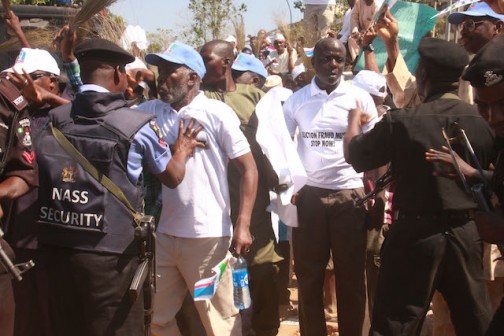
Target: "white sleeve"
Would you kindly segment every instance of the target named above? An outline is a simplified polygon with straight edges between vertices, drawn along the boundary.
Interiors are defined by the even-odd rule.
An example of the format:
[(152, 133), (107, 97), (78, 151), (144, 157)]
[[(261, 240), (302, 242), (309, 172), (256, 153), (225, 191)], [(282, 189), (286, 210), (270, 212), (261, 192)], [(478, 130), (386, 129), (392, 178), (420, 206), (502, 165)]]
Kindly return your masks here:
[(284, 116), (287, 128), (291, 137), (294, 137), (297, 126), (297, 122), (295, 120), (293, 115), (294, 113), (294, 101), (293, 96), (290, 96), (285, 102), (283, 106)]

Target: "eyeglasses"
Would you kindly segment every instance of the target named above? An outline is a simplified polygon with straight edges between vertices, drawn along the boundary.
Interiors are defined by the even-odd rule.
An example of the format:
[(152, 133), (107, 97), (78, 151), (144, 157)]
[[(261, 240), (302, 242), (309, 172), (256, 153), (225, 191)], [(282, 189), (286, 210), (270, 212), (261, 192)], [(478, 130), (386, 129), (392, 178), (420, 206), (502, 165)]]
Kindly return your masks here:
[(481, 21), (475, 22), (474, 20), (470, 19), (459, 24), (459, 28), (460, 30), (464, 30), (464, 29), (469, 32), (473, 32), (478, 26), (486, 22), (487, 21)]
[(51, 73), (47, 72), (40, 72), (38, 73), (34, 73), (30, 74), (30, 78), (31, 76), (32, 80), (36, 80), (43, 77), (49, 77), (51, 81), (57, 81), (59, 77)]

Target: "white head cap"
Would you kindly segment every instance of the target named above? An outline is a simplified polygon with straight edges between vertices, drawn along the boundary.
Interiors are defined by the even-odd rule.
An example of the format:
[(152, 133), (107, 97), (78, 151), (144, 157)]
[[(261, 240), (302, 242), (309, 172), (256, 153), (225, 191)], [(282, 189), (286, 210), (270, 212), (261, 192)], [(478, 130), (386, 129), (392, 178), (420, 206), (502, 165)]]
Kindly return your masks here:
[(19, 54), (16, 59), (14, 66), (10, 68), (4, 70), (4, 72), (9, 72), (13, 73), (15, 69), (15, 71), (21, 74), (23, 73), (23, 68), (28, 74), (32, 73), (36, 71), (43, 71), (51, 73), (57, 76), (61, 75), (60, 74), (60, 70), (56, 61), (50, 54), (48, 51), (40, 49), (22, 48)]
[(381, 97), (385, 97), (387, 92), (387, 88), (386, 81), (384, 76), (373, 71), (366, 70), (362, 70), (352, 79), (352, 84), (364, 90), (370, 94), (376, 96)]
[(286, 40), (283, 34), (279, 33), (277, 33), (274, 37), (274, 41), (284, 41)]
[(274, 87), (283, 87), (282, 79), (280, 76), (276, 75), (271, 75), (267, 77), (264, 85), (264, 89), (267, 90), (268, 90)]
[(235, 36), (232, 35), (228, 35), (225, 40), (226, 41), (232, 43), (236, 43), (237, 41), (235, 37)]
[(306, 71), (304, 64), (301, 63), (293, 68), (292, 73), (292, 78), (295, 80), (298, 76)]

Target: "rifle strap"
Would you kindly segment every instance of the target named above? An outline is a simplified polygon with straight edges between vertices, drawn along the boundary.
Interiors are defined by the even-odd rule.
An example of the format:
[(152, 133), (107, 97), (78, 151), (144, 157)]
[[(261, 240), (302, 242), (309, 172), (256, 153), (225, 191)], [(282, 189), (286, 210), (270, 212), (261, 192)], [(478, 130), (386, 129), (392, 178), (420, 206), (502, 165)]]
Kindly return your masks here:
[(0, 78), (0, 97), (6, 107), (10, 106), (14, 107), (14, 115), (11, 122), (9, 126), (9, 133), (5, 150), (0, 161), (0, 175), (2, 175), (5, 168), (6, 162), (14, 140), (15, 128), (17, 122), (19, 117), (19, 112), (28, 107), (28, 103), (24, 98), (15, 85), (8, 80), (4, 78)]
[(130, 203), (122, 191), (112, 180), (102, 173), (84, 157), (62, 133), (50, 122), (49, 125), (53, 135), (59, 143), (87, 172), (107, 189), (111, 193), (117, 198), (129, 209), (133, 216), (136, 225), (139, 226), (144, 215), (136, 210)]

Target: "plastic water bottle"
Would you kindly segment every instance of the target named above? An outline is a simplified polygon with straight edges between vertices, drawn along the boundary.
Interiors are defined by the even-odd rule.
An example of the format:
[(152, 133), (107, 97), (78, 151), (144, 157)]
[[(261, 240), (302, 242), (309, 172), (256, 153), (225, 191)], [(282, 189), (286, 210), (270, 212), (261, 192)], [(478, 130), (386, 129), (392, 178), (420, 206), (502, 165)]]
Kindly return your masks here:
[(241, 310), (249, 308), (251, 304), (250, 290), (249, 289), (247, 264), (245, 260), (242, 256), (239, 256), (232, 265), (232, 273), (233, 287), (234, 301), (235, 307)]

